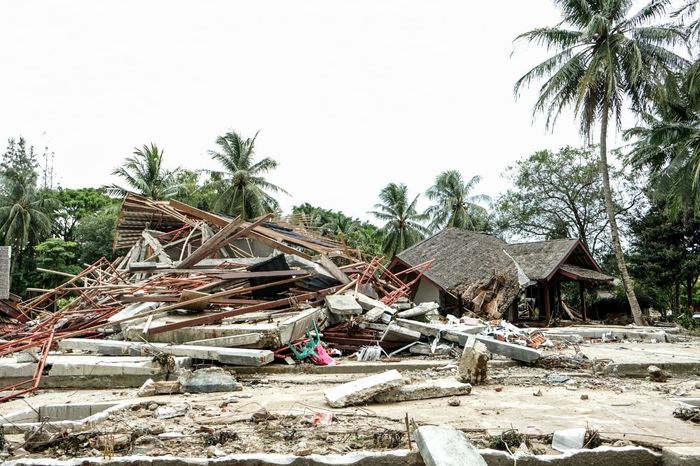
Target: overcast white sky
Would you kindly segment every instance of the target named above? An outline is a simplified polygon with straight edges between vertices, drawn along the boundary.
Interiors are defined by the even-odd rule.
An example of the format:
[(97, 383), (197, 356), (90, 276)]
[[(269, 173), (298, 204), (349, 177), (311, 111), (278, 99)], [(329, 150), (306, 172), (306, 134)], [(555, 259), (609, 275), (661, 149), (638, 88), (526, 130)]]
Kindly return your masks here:
[(285, 210), (305, 201), (367, 219), (380, 189), (390, 181), (405, 182), (413, 195), (425, 191), (440, 171), (457, 168), (466, 177), (482, 175), (479, 192), (494, 196), (506, 187), (501, 175), (506, 166), (538, 149), (581, 143), (574, 124), (563, 118), (553, 134), (545, 132), (543, 117), (532, 122), (531, 109), (536, 87), (516, 103), (512, 90), (515, 80), (546, 55), (542, 50), (521, 44), (512, 58), (514, 36), (537, 26), (554, 24), (559, 18), (551, 0), (508, 0), (489, 2), (428, 0), (276, 1), (79, 1), (43, 2), (26, 0), (0, 3), (0, 149), (7, 138), (22, 135), (38, 148), (48, 145), (55, 153), (55, 181), (63, 187), (98, 186), (118, 181), (109, 174), (135, 147), (152, 141), (164, 148), (168, 167), (215, 168), (206, 151), (213, 148), (216, 136), (231, 128), (250, 136), (258, 129), (257, 154), (276, 158), (281, 166), (269, 178), (292, 194), (280, 199)]

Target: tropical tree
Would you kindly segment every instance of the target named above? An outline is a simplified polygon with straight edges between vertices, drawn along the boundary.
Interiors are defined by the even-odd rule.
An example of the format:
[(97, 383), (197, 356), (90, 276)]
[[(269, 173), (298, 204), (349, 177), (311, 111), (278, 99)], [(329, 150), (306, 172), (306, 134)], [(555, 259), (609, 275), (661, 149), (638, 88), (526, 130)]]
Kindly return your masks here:
[(271, 158), (267, 157), (255, 162), (255, 143), (258, 133), (252, 138), (244, 138), (234, 131), (229, 131), (225, 135), (217, 137), (216, 144), (220, 147), (219, 151), (210, 151), (210, 155), (223, 166), (224, 172), (214, 172), (214, 176), (220, 176), (218, 196), (214, 202), (214, 209), (224, 214), (241, 216), (247, 220), (268, 213), (279, 211), (279, 202), (269, 193), (280, 193), (289, 194), (284, 190), (264, 179), (264, 175), (277, 167), (278, 163)]
[(564, 108), (572, 106), (580, 125), (580, 132), (589, 139), (595, 124), (599, 123), (599, 167), (605, 202), (617, 264), (636, 324), (643, 324), (640, 307), (634, 291), (634, 286), (625, 262), (616, 219), (607, 160), (607, 138), (611, 120), (614, 126), (619, 128), (625, 103), (629, 102), (634, 109), (644, 109), (649, 95), (668, 75), (685, 66), (688, 62), (667, 47), (684, 42), (684, 31), (680, 27), (669, 25), (649, 26), (650, 22), (665, 14), (668, 4), (666, 0), (653, 0), (632, 14), (633, 0), (554, 0), (562, 14), (562, 22), (555, 26), (535, 29), (520, 35), (515, 39), (543, 45), (554, 54), (525, 74), (515, 85), (516, 97), (522, 88), (536, 80), (545, 79), (534, 107), (534, 113), (544, 112), (547, 116), (547, 126), (553, 125)]
[(10, 169), (3, 172), (0, 184), (0, 244), (12, 247), (11, 271), (14, 273), (17, 264), (22, 263), (27, 251), (44, 240), (51, 233), (51, 218), (49, 213), (54, 206), (52, 200), (44, 198), (37, 192), (37, 180), (35, 172), (20, 171), (16, 172)]
[(381, 228), (384, 235), (382, 250), (389, 258), (393, 258), (398, 253), (422, 240), (430, 232), (423, 224), (428, 218), (425, 213), (418, 213), (416, 207), (419, 195), (409, 201), (406, 184), (390, 183), (380, 191), (379, 197), (380, 202), (375, 205), (375, 210), (369, 213), (385, 223)]
[(180, 169), (170, 170), (163, 169), (163, 151), (153, 143), (149, 145), (144, 145), (140, 148), (135, 148), (132, 157), (127, 157), (123, 166), (116, 169), (111, 173), (124, 179), (129, 188), (123, 188), (115, 185), (111, 188), (120, 193), (130, 191), (155, 200), (160, 200), (172, 197), (177, 193), (176, 177)]
[(471, 230), (484, 230), (488, 222), (487, 210), (477, 203), (491, 202), (487, 195), (472, 195), (474, 188), (482, 179), (477, 175), (465, 182), (458, 170), (448, 170), (441, 173), (436, 177), (434, 185), (427, 190), (426, 197), (434, 203), (424, 212), (431, 220), (429, 226), (433, 231), (440, 230), (446, 227), (453, 227)]
[[(598, 158), (594, 148), (579, 148), (565, 147), (557, 151), (543, 150), (517, 161), (515, 165), (507, 168), (504, 175), (513, 187), (500, 196), (495, 205), (496, 221), (499, 231), (518, 238), (552, 239), (578, 237), (587, 245), (589, 250), (598, 258), (612, 250), (609, 234), (608, 221), (604, 200), (600, 194), (602, 190), (602, 182), (599, 175)], [(627, 225), (632, 208), (640, 205), (644, 197), (643, 192), (635, 187), (635, 181), (627, 172), (613, 168), (611, 172), (611, 182), (614, 187), (615, 214), (623, 219), (622, 225)]]
[(679, 213), (689, 205), (695, 205), (696, 211), (700, 211), (700, 93), (692, 89), (696, 85), (694, 71), (690, 68), (685, 74), (669, 77), (665, 86), (657, 92), (653, 100), (653, 111), (643, 112), (641, 116), (641, 124), (626, 131), (625, 138), (634, 140), (630, 154), (631, 160), (639, 167), (647, 167), (651, 169), (652, 177), (651, 181), (657, 198), (664, 197), (672, 212)]

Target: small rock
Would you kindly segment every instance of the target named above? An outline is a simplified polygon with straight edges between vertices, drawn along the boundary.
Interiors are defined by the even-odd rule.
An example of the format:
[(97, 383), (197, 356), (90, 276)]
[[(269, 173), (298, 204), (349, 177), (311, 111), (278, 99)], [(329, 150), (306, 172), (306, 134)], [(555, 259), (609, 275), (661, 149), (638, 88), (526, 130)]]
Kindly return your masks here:
[(589, 396), (586, 394), (582, 394), (580, 397), (581, 400), (589, 400)]
[(297, 456), (303, 457), (308, 456), (312, 454), (312, 449), (308, 448), (303, 448), (305, 449), (300, 449), (296, 450), (294, 454)]
[(149, 409), (147, 410), (155, 411), (158, 407), (159, 405), (156, 403), (149, 403), (147, 407)]
[(700, 389), (700, 382), (696, 382), (695, 384), (695, 388), (698, 389)]
[(459, 406), (461, 405), (461, 401), (459, 398), (453, 397), (448, 400), (448, 405), (451, 406), (455, 406), (453, 407)]
[(211, 458), (212, 457), (218, 457), (225, 456), (226, 454), (227, 453), (220, 448), (216, 446), (209, 446), (206, 451), (207, 457)]
[(134, 446), (131, 453), (135, 455), (149, 455), (155, 448), (160, 448), (164, 445), (162, 441), (157, 438), (157, 437), (149, 435), (145, 435), (138, 438), (134, 441)]
[(667, 372), (656, 366), (650, 365), (647, 369), (650, 379), (655, 382), (666, 382), (670, 376)]
[(157, 418), (162, 419), (167, 419), (184, 416), (189, 411), (190, 407), (187, 403), (182, 403), (180, 404), (168, 405), (159, 407), (155, 410), (155, 414)]
[(537, 396), (538, 397), (543, 395), (541, 391), (541, 390), (538, 389), (538, 391), (533, 393), (533, 396)]
[(613, 445), (615, 447), (624, 447), (634, 445), (633, 443), (627, 440), (625, 440), (621, 439), (614, 442)]
[(29, 452), (22, 448), (18, 448), (14, 450), (13, 449), (12, 454), (15, 458), (16, 457), (20, 458), (29, 456)]
[(503, 391), (503, 387), (501, 386), (494, 387), (494, 389), (496, 392), (501, 392)]

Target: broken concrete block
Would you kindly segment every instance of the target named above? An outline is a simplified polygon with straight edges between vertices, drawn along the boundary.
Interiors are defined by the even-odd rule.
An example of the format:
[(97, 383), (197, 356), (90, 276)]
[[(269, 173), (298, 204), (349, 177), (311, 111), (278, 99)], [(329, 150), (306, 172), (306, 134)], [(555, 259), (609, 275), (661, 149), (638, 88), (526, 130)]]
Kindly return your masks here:
[(387, 341), (406, 342), (411, 342), (419, 340), (421, 336), (420, 332), (415, 331), (391, 324), (388, 327), (385, 335), (383, 339)]
[(362, 307), (357, 302), (353, 296), (349, 295), (328, 295), (325, 299), (326, 304), (330, 311), (331, 312), (337, 315), (361, 315), (363, 311)]
[[(505, 356), (512, 359), (528, 363), (534, 362), (541, 358), (541, 353), (537, 350), (516, 344), (496, 340), (489, 337), (479, 335), (475, 335), (476, 340), (484, 344), (489, 352)], [(471, 335), (462, 335), (459, 339), (459, 343), (462, 347), (465, 345), (470, 336)]]
[(335, 408), (340, 408), (365, 402), (380, 393), (400, 387), (404, 384), (404, 380), (398, 371), (394, 370), (390, 370), (385, 372), (366, 377), (347, 383), (333, 387), (325, 391), (324, 395), (329, 405)]
[(247, 334), (234, 335), (205, 339), (189, 341), (182, 343), (186, 345), (220, 347), (229, 347), (233, 348), (257, 344), (261, 340), (262, 336), (260, 333), (245, 333)]
[(471, 443), (464, 433), (452, 427), (444, 426), (421, 426), (415, 431), (414, 436), (419, 451), (426, 466), (487, 466), (486, 462), (475, 447)]
[(586, 428), (573, 428), (571, 429), (567, 429), (556, 431), (554, 432), (552, 442), (552, 448), (561, 452), (566, 452), (572, 450), (578, 450), (583, 448), (586, 432)]
[(140, 397), (162, 395), (167, 394), (180, 393), (180, 385), (179, 381), (160, 381), (156, 382), (149, 378), (139, 389), (136, 395)]
[(380, 393), (371, 400), (378, 403), (384, 403), (436, 398), (457, 396), (470, 394), (472, 389), (471, 385), (467, 383), (461, 383), (451, 379), (440, 379), (436, 380), (430, 380), (420, 383), (400, 386), (398, 389)]
[(456, 377), (458, 381), (466, 383), (477, 384), (484, 382), (487, 376), (487, 364), (489, 359), (485, 345), (479, 342), (473, 336), (466, 341), (458, 366), (458, 373)]
[(657, 366), (649, 365), (647, 369), (650, 379), (655, 382), (666, 382), (670, 375), (670, 374)]
[(182, 391), (188, 393), (208, 393), (230, 391), (235, 391), (240, 389), (233, 376), (219, 367), (212, 367), (195, 370), (194, 372), (187, 370), (183, 371), (178, 379), (181, 386)]
[(354, 290), (346, 293), (346, 295), (353, 297), (356, 301), (361, 307), (364, 311), (368, 311), (378, 307), (381, 308), (390, 308), (380, 301), (372, 298), (361, 293), (354, 294)]
[(185, 403), (178, 404), (159, 406), (155, 411), (155, 416), (160, 419), (168, 419), (176, 417), (181, 417), (186, 415), (190, 408), (189, 404)]
[(434, 302), (425, 302), (427, 303), (422, 303), (415, 307), (405, 310), (401, 311), (396, 314), (398, 318), (411, 318), (421, 316), (433, 311), (437, 310), (439, 308), (439, 304)]
[(433, 347), (431, 344), (423, 343), (417, 343), (417, 344), (409, 348), (409, 352), (413, 354), (426, 355), (449, 355), (452, 348), (451, 346), (444, 344), (440, 344), (436, 345), (433, 352)]
[[(384, 314), (384, 309), (381, 307), (375, 307), (366, 312), (363, 316), (363, 320), (367, 322), (377, 322)], [(389, 321), (391, 317), (389, 315)]]

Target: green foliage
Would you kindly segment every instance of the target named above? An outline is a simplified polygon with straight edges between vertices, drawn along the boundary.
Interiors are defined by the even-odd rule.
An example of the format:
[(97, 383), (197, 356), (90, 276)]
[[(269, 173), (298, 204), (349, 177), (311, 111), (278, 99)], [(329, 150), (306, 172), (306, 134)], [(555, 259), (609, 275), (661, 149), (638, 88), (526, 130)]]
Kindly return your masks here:
[[(79, 247), (78, 243), (57, 238), (49, 238), (34, 247), (36, 254), (36, 267), (72, 274), (76, 274), (83, 270), (81, 266), (77, 264), (77, 260)], [(39, 288), (52, 288), (65, 281), (68, 278), (54, 274), (41, 272), (37, 274)]]
[(216, 183), (218, 192), (214, 205), (214, 210), (232, 216), (241, 216), (245, 219), (250, 219), (269, 213), (279, 211), (279, 202), (268, 193), (288, 193), (265, 179), (264, 175), (278, 167), (278, 163), (274, 160), (267, 157), (255, 162), (255, 142), (258, 132), (251, 138), (244, 138), (234, 131), (229, 131), (224, 135), (218, 137), (216, 141), (220, 151), (210, 151), (211, 157), (224, 167), (224, 172), (212, 172), (221, 180)]
[(645, 293), (651, 296), (657, 308), (670, 309), (677, 315), (693, 303), (695, 287), (700, 275), (700, 218), (695, 216), (692, 210), (686, 210), (682, 215), (671, 216), (663, 203), (655, 203), (647, 213), (632, 223), (632, 230), (635, 238), (630, 263), (635, 279), (643, 286)]
[(477, 231), (487, 231), (489, 222), (488, 212), (479, 202), (490, 202), (488, 196), (471, 194), (481, 179), (478, 175), (465, 182), (460, 173), (455, 170), (449, 170), (441, 173), (436, 177), (434, 185), (427, 190), (426, 197), (434, 203), (425, 212), (431, 220), (429, 227), (434, 231), (438, 231), (448, 227), (454, 227)]
[(380, 202), (375, 205), (375, 211), (369, 212), (384, 223), (381, 229), (384, 235), (382, 249), (387, 258), (391, 259), (397, 254), (425, 238), (430, 232), (422, 223), (429, 219), (425, 213), (419, 214), (416, 209), (418, 195), (410, 202), (405, 184), (389, 183), (379, 194)]
[(651, 181), (655, 197), (668, 203), (674, 213), (682, 211), (686, 205), (694, 205), (696, 209), (700, 209), (700, 59), (682, 75), (669, 77), (664, 86), (653, 97), (654, 107), (652, 111), (642, 113), (642, 125), (630, 129), (625, 132), (625, 138), (635, 140), (629, 155), (636, 167), (649, 167), (653, 175)]
[(117, 213), (115, 209), (111, 208), (106, 208), (83, 217), (75, 230), (75, 240), (80, 246), (78, 261), (80, 264), (91, 263), (103, 257), (113, 261), (117, 256), (113, 250), (113, 241), (117, 218)]
[(144, 145), (140, 148), (135, 148), (132, 157), (127, 157), (122, 167), (117, 168), (111, 173), (122, 178), (127, 182), (128, 189), (113, 185), (113, 189), (123, 193), (131, 190), (137, 194), (157, 200), (166, 199), (174, 196), (177, 192), (176, 177), (180, 169), (167, 170), (162, 167), (163, 161), (163, 152), (152, 142), (150, 146)]
[(37, 188), (36, 157), (32, 146), (28, 147), (21, 137), (17, 143), (13, 140), (9, 141), (7, 150), (3, 155), (0, 167), (0, 244), (12, 247), (12, 261), (11, 266), (13, 291), (22, 292), (31, 281), (31, 275), (34, 265), (34, 247), (49, 236), (51, 225), (50, 214), (55, 207), (55, 202), (50, 198), (41, 196)]
[(375, 226), (367, 222), (362, 222), (355, 218), (349, 217), (343, 213), (317, 207), (305, 203), (292, 208), (292, 218), (293, 222), (309, 230), (330, 238), (343, 242), (351, 249), (359, 249), (365, 257), (369, 258), (382, 255), (383, 232)]
[[(555, 239), (571, 237), (579, 237), (595, 255), (599, 256), (610, 247), (606, 209), (601, 193), (603, 188), (598, 169), (598, 158), (592, 149), (565, 147), (556, 152), (542, 150), (520, 160), (503, 174), (513, 187), (500, 196), (496, 204), (498, 229), (504, 233), (518, 237), (533, 237), (537, 239)], [(626, 174), (613, 168), (611, 172), (612, 182), (615, 186), (615, 208), (618, 216), (629, 213), (632, 207), (638, 204), (643, 196)]]
[(176, 180), (176, 184), (178, 188), (175, 198), (180, 201), (206, 211), (212, 211), (217, 195), (217, 180), (210, 177), (200, 170), (190, 170), (182, 169), (177, 173)]
[(45, 191), (43, 195), (55, 199), (58, 203), (58, 208), (54, 211), (52, 231), (54, 235), (69, 241), (74, 240), (74, 230), (79, 221), (85, 217), (107, 206), (114, 204), (114, 201), (106, 195), (103, 188), (81, 188), (77, 189), (59, 188), (58, 189)]

